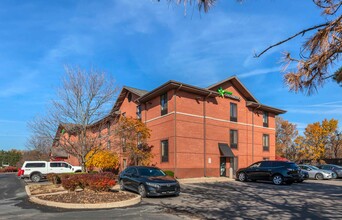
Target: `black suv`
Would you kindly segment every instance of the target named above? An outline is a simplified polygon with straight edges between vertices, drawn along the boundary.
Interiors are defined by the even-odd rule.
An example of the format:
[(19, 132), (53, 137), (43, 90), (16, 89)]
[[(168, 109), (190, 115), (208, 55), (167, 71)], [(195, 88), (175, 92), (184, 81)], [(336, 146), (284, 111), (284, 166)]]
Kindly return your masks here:
[(236, 174), (237, 180), (241, 181), (245, 181), (249, 180), (253, 181), (262, 180), (271, 180), (274, 184), (279, 185), (283, 183), (291, 184), (296, 181), (300, 181), (300, 168), (296, 164), (292, 162), (282, 161), (260, 161), (253, 164), (246, 168), (239, 169)]

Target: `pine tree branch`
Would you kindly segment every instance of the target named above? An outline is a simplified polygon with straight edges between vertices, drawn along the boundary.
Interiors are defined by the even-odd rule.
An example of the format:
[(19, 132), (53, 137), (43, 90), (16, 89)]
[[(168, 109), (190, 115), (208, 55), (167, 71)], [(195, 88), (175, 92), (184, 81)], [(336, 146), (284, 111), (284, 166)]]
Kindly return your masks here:
[(311, 27), (307, 29), (301, 31), (293, 35), (288, 38), (277, 43), (270, 46), (261, 52), (262, 53), (256, 54), (255, 53), (254, 58), (258, 58), (264, 54), (265, 53), (272, 48), (280, 45), (300, 35), (304, 35), (306, 32), (317, 29), (321, 27), (329, 26), (328, 25), (332, 22), (328, 22), (323, 24), (322, 24)]

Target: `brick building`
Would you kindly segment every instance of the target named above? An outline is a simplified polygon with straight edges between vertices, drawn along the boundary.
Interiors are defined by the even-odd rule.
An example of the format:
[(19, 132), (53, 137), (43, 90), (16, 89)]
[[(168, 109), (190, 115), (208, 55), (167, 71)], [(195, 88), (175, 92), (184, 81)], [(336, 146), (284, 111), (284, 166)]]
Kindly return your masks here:
[[(147, 143), (154, 146), (153, 151), (154, 155), (153, 164), (164, 170), (173, 170), (176, 177), (182, 178), (187, 177), (218, 176), (232, 176), (236, 169), (247, 166), (256, 161), (270, 159), (275, 159), (275, 116), (286, 112), (283, 110), (261, 104), (235, 76), (234, 76), (206, 88), (202, 88), (175, 81), (169, 81), (153, 90), (148, 91), (127, 87), (123, 88), (111, 112), (128, 117), (139, 117), (151, 131), (151, 136)], [(113, 148), (119, 153), (122, 170), (127, 164), (127, 159), (118, 145)], [(106, 126), (102, 126), (101, 133), (106, 133), (111, 125), (115, 127), (110, 118), (106, 118)]]

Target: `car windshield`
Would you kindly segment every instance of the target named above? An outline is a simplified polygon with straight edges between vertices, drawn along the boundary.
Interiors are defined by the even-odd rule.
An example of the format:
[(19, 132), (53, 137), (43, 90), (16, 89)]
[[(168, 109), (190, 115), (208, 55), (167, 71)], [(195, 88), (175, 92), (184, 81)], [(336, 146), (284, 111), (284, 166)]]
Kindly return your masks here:
[(294, 163), (284, 163), (286, 164), (285, 167), (294, 169), (298, 169), (299, 167)]
[(139, 168), (139, 172), (141, 176), (166, 176), (166, 175), (162, 170), (155, 168)]
[(314, 170), (318, 170), (320, 169), (314, 166), (310, 166), (308, 167)]

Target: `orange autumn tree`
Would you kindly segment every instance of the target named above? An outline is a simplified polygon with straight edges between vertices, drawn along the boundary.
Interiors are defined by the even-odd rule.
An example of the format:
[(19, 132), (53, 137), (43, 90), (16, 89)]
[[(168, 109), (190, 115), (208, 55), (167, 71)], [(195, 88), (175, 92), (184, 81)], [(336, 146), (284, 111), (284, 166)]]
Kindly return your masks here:
[(150, 131), (147, 127), (141, 120), (130, 117), (121, 117), (117, 125), (116, 130), (116, 134), (119, 139), (122, 146), (123, 152), (125, 152), (129, 158), (129, 165), (150, 165), (153, 155), (151, 151), (153, 147), (147, 144), (147, 140), (150, 136)]
[(86, 163), (87, 168), (96, 167), (101, 169), (101, 171), (108, 169), (115, 169), (118, 167), (119, 163), (119, 158), (117, 153), (107, 150), (99, 150), (94, 153), (95, 152), (89, 152), (86, 157), (87, 162)]
[(296, 127), (296, 124), (294, 124), (286, 120), (279, 116), (277, 116), (276, 119), (276, 155), (292, 160), (296, 160), (296, 156), (297, 152), (296, 148), (294, 144), (294, 140), (298, 135), (298, 131)]
[(332, 119), (329, 120), (325, 119), (321, 122), (323, 123), (317, 122), (316, 122), (307, 126), (304, 133), (305, 137), (305, 139), (302, 143), (302, 150), (304, 154), (309, 159), (315, 160), (319, 160), (325, 157), (326, 155), (327, 148), (329, 148), (331, 143), (330, 142), (331, 138), (334, 134), (338, 127), (338, 120)]

